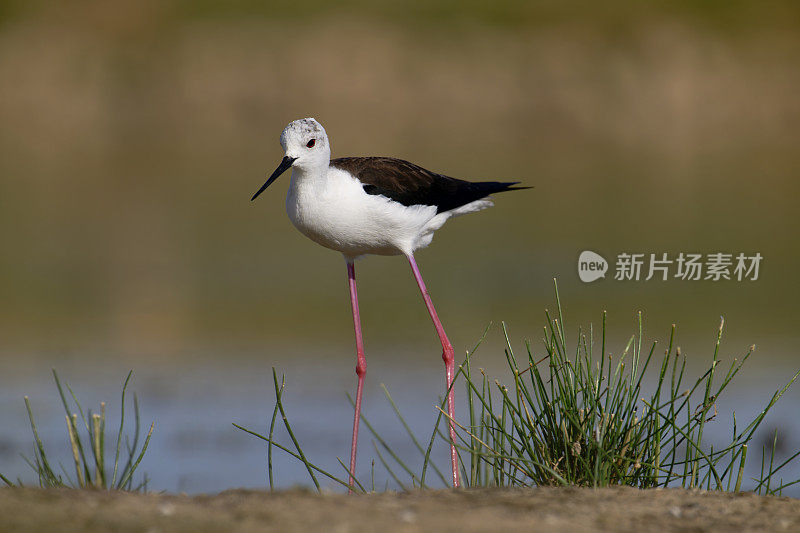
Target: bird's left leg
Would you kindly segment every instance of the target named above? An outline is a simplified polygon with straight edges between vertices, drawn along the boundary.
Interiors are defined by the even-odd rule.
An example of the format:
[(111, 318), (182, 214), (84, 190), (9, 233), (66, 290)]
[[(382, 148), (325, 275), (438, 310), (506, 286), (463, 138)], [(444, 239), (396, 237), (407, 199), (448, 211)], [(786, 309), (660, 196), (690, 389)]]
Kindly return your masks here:
[(356, 372), (358, 379), (352, 436), (349, 479), (349, 493), (352, 493), (354, 483), (360, 414), (364, 379), (366, 372), (366, 360), (364, 352), (355, 277), (354, 260), (348, 257), (347, 260), (348, 281), (355, 332), (357, 357)]
[(445, 366), (445, 374), (448, 393), (447, 402), (451, 454), (452, 479), (454, 487), (460, 488), (458, 456), (455, 446), (456, 440), (455, 423), (454, 392), (452, 387), (454, 376), (454, 350), (439, 319), (427, 289), (413, 255), (409, 253), (408, 258), (415, 279), (417, 283), (442, 345), (443, 352), (442, 356)]

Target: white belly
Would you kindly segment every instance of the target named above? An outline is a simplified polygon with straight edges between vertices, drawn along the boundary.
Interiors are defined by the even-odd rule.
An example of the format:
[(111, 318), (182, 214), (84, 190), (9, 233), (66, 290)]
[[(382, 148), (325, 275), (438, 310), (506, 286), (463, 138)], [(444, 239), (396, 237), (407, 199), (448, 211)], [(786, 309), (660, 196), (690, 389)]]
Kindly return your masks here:
[(319, 244), (352, 257), (368, 254), (386, 255), (409, 254), (430, 242), (433, 232), (448, 218), (445, 213), (438, 215), (434, 206), (420, 206), (406, 207), (384, 197), (365, 193), (359, 181), (338, 169), (331, 169), (324, 182), (315, 182), (293, 174), (286, 205), (290, 220), (303, 234)]

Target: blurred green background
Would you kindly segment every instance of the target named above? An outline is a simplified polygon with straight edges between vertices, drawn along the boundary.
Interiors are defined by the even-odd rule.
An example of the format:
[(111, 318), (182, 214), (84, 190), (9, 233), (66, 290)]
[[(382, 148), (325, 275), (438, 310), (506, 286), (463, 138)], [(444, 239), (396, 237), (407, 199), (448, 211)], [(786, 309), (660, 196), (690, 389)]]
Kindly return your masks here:
[[(736, 354), (756, 342), (761, 361), (795, 364), (800, 266), (798, 198), (800, 191), (800, 3), (794, 1), (516, 2), (290, 2), (154, 0), (46, 2), (6, 0), (0, 4), (0, 345), (6, 362), (90, 356), (130, 360), (212, 356), (309, 354), (352, 362), (352, 334), (344, 264), (339, 255), (311, 243), (291, 226), (284, 212), (285, 177), (252, 205), (248, 199), (282, 157), (277, 135), (290, 120), (312, 115), (326, 125), (335, 155), (393, 155), (451, 175), (471, 179), (518, 179), (535, 189), (497, 197), (494, 209), (449, 222), (418, 260), (447, 329), (460, 352), (472, 345), (490, 321), (507, 320), (515, 339), (540, 337), (544, 308), (552, 306), (552, 277), (557, 277), (571, 327), (597, 320), (604, 308), (619, 342), (633, 331), (635, 311), (643, 309), (648, 334), (663, 340), (672, 323), (709, 358), (720, 315), (725, 315)], [(405, 262), (398, 258), (372, 258), (357, 264), (368, 355), (418, 354), (438, 369), (438, 343)], [(619, 252), (760, 252), (764, 257), (758, 282), (613, 281), (581, 284), (575, 271), (578, 254), (588, 248), (612, 261)]]

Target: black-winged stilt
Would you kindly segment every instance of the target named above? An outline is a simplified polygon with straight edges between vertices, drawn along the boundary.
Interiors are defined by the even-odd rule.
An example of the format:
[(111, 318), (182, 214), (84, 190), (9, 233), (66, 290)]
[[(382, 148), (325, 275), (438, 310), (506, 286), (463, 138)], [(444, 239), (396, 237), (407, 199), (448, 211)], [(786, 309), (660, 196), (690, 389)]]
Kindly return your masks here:
[(291, 167), (292, 173), (286, 204), (288, 216), (300, 232), (319, 244), (342, 253), (346, 261), (357, 351), (356, 373), (358, 378), (351, 448), (349, 483), (352, 490), (355, 471), (360, 413), (366, 363), (363, 346), (355, 277), (354, 260), (368, 254), (406, 256), (442, 345), (446, 382), (449, 393), (447, 398), (453, 487), (460, 487), (455, 428), (454, 392), (451, 387), (454, 376), (454, 350), (438, 317), (413, 255), (415, 251), (430, 244), (434, 233), (451, 217), (477, 211), (493, 205), (488, 194), (526, 188), (512, 186), (519, 182), (468, 182), (429, 171), (407, 161), (388, 157), (349, 157), (330, 160), (331, 148), (325, 129), (312, 117), (291, 122), (282, 132), (280, 139), (285, 155), (278, 167), (250, 201), (255, 199), (284, 172)]

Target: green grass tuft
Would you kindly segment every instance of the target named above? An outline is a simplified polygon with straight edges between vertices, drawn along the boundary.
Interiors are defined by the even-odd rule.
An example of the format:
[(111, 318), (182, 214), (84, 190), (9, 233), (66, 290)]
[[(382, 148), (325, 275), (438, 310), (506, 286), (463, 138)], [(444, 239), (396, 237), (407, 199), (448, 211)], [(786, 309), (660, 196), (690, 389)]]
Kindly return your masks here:
[[(137, 395), (133, 394), (134, 420), (133, 438), (123, 434), (125, 422), (125, 404), (127, 388), (133, 372), (128, 373), (122, 388), (120, 422), (114, 452), (113, 465), (106, 462), (106, 403), (101, 401), (99, 414), (89, 410), (85, 415), (81, 405), (71, 388), (59, 379), (57, 372), (53, 369), (53, 375), (64, 410), (71, 455), (74, 463), (74, 478), (61, 463), (56, 470), (47, 455), (44, 444), (40, 438), (29, 399), (24, 398), (34, 440), (34, 458), (23, 457), (37, 475), (39, 486), (43, 488), (61, 487), (107, 489), (134, 491), (146, 490), (147, 477), (134, 486), (134, 475), (148, 447), (154, 428), (153, 422), (140, 448), (140, 418)], [(0, 479), (10, 486), (24, 486), (20, 479), (16, 484), (0, 474)], [(70, 407), (64, 388), (69, 392), (74, 408)], [(85, 438), (81, 438), (81, 430), (85, 431)]]
[[(723, 446), (711, 446), (704, 435), (706, 424), (717, 417), (717, 404), (752, 352), (754, 346), (722, 372), (719, 355), (725, 320), (720, 323), (710, 364), (700, 376), (692, 380), (686, 374), (686, 358), (674, 344), (676, 326), (671, 327), (668, 345), (661, 356), (656, 356), (656, 343), (644, 348), (641, 312), (638, 316), (638, 327), (620, 355), (607, 354), (605, 312), (597, 340), (591, 325), (587, 332), (579, 328), (574, 347), (568, 347), (561, 305), (556, 286), (557, 316), (547, 313), (541, 354), (528, 343), (522, 360), (514, 353), (504, 324), (505, 356), (512, 379), (508, 385), (489, 378), (483, 370), (473, 373), (474, 348), (457, 371), (456, 382), (466, 387), (469, 422), (457, 421), (462, 478), (468, 487), (570, 485), (594, 487), (621, 485), (639, 488), (678, 487), (739, 492), (742, 488), (748, 448), (768, 412), (798, 377), (800, 371), (775, 393), (758, 415), (740, 430), (734, 413), (731, 436)], [(450, 440), (441, 430), (448, 418), (442, 401), (427, 447), (420, 445), (384, 386), (385, 395), (421, 457), (420, 467), (408, 466), (365, 418), (361, 418), (375, 439), (375, 450), (379, 461), (401, 489), (429, 487), (426, 476), (431, 469), (445, 487), (448, 479), (431, 460), (431, 451), (437, 438), (446, 444)], [(776, 466), (775, 438), (771, 450), (763, 449), (759, 478), (753, 479), (752, 490), (759, 494), (781, 494), (783, 489), (800, 482), (778, 479), (784, 468), (800, 455), (800, 450)], [(269, 486), (273, 486), (271, 452), (274, 445), (302, 461), (320, 489), (313, 472), (320, 473), (337, 483), (347, 487), (347, 476), (338, 477), (310, 463), (290, 431), (296, 453), (274, 441), (274, 415), (268, 436), (235, 426), (269, 443)], [(281, 400), (284, 384), (279, 386), (275, 377), (276, 407), (290, 430)], [(356, 489), (365, 490), (360, 482)]]

